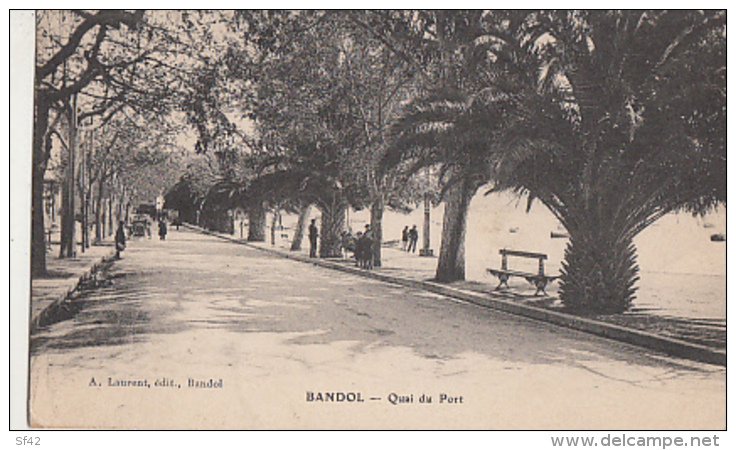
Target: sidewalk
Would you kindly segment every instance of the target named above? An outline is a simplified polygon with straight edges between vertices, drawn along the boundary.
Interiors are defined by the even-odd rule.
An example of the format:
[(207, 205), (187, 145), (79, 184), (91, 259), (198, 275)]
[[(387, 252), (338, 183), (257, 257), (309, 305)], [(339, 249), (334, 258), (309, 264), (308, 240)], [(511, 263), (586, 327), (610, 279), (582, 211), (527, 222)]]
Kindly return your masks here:
[(30, 306), (31, 322), (30, 329), (32, 334), (38, 326), (42, 324), (55, 308), (59, 307), (78, 287), (82, 283), (99, 269), (100, 265), (114, 256), (114, 243), (110, 241), (104, 241), (100, 244), (91, 246), (83, 252), (78, 248), (78, 252), (75, 258), (59, 259), (59, 244), (52, 244), (47, 254), (47, 276), (40, 278), (33, 278), (31, 284), (31, 301)]
[(553, 293), (549, 296), (534, 296), (534, 288), (522, 281), (512, 284), (509, 290), (495, 291), (497, 281), (489, 276), (488, 283), (462, 281), (449, 284), (433, 283), (437, 261), (437, 257), (422, 257), (389, 247), (382, 247), (382, 266), (369, 271), (356, 268), (353, 259), (333, 258), (308, 258), (308, 247), (298, 251), (291, 251), (286, 240), (277, 238), (276, 246), (266, 242), (254, 243), (229, 235), (207, 231), (187, 224), (191, 229), (292, 259), (371, 278), (437, 293), (482, 306), (594, 334), (619, 341), (656, 350), (670, 355), (718, 365), (726, 366), (726, 324), (721, 325), (644, 313), (629, 313), (607, 316), (582, 317), (562, 312), (559, 300)]

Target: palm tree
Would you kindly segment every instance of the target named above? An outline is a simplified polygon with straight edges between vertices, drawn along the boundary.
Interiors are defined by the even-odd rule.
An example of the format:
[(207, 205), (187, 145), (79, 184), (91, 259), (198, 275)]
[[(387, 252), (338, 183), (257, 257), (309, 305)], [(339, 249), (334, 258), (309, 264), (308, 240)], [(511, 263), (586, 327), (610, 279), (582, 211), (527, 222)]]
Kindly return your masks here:
[[(634, 237), (665, 214), (680, 209), (702, 213), (725, 199), (725, 116), (725, 12), (635, 12), (530, 12), (513, 33), (494, 37), (505, 82), (493, 81), (488, 85), (494, 95), (467, 96), (432, 119), (415, 114), (400, 128), (414, 140), (427, 139), (426, 148), (469, 139), (463, 134), (477, 130), (476, 149), (487, 157), (490, 178), (495, 184), (495, 190), (512, 190), (544, 203), (567, 229), (570, 237), (563, 264), (560, 294), (567, 309), (598, 313), (622, 312), (634, 301), (638, 274)], [(466, 126), (476, 122), (477, 129)]]
[(680, 208), (702, 213), (725, 198), (725, 12), (614, 12), (596, 11), (583, 13), (540, 14), (531, 21), (537, 31), (546, 28), (544, 41), (531, 44), (543, 62), (550, 83), (546, 90), (541, 88), (518, 104), (516, 119), (496, 147), (499, 185), (519, 189), (542, 201), (567, 228), (570, 238), (563, 263), (560, 296), (569, 309), (609, 314), (626, 310), (635, 297), (638, 270), (634, 237), (661, 217)]
[[(431, 74), (425, 77), (425, 85), (392, 127), (392, 137), (390, 147), (382, 163), (384, 168), (403, 166), (410, 174), (424, 167), (438, 166), (443, 187), (442, 198), (445, 205), (441, 245), (435, 279), (442, 282), (450, 282), (465, 279), (464, 244), (467, 214), (470, 201), (480, 186), (488, 181), (490, 174), (489, 135), (493, 135), (503, 123), (506, 112), (488, 105), (508, 101), (507, 85), (514, 85), (514, 77), (530, 77), (532, 73), (518, 70), (524, 60), (518, 60), (500, 44), (515, 37), (509, 35), (508, 29), (519, 24), (526, 13), (511, 12), (455, 11), (424, 11), (415, 22), (420, 34), (431, 36), (423, 57), (431, 62)], [(511, 72), (504, 67), (515, 61), (517, 71)]]
[(442, 231), (442, 239), (435, 279), (443, 283), (465, 279), (464, 242), (467, 214), (470, 201), (480, 186), (488, 181), (490, 162), (486, 150), (485, 134), (478, 132), (485, 129), (486, 123), (478, 124), (476, 119), (480, 116), (474, 113), (474, 98), (456, 90), (444, 89), (429, 94), (412, 102), (394, 125), (391, 146), (383, 161), (384, 167), (400, 167), (408, 176), (426, 167), (437, 167), (442, 187), (442, 198), (445, 203)]

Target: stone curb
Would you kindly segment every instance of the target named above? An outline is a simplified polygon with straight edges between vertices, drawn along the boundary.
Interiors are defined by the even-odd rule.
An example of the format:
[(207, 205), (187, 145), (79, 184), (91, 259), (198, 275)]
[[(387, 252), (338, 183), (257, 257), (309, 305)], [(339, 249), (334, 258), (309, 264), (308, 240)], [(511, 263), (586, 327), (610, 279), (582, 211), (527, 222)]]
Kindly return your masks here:
[[(35, 317), (31, 317), (29, 333), (32, 334), (47, 320), (51, 317), (78, 291), (79, 287), (92, 278), (102, 266), (112, 260), (116, 252), (112, 251), (106, 256), (102, 256), (98, 261), (94, 263), (87, 269), (77, 279), (71, 278), (66, 281), (68, 285), (62, 294), (58, 295), (56, 299), (52, 300), (48, 305), (39, 311)], [(31, 302), (33, 300), (31, 293)]]
[(429, 281), (412, 280), (378, 273), (336, 263), (328, 260), (308, 258), (274, 249), (263, 248), (224, 234), (210, 231), (187, 224), (185, 226), (197, 231), (268, 253), (289, 259), (349, 273), (390, 283), (424, 290), (461, 300), (473, 304), (584, 332), (661, 352), (669, 355), (725, 367), (727, 363), (727, 352), (705, 346), (599, 321), (504, 300), (500, 295), (481, 294), (451, 287)]

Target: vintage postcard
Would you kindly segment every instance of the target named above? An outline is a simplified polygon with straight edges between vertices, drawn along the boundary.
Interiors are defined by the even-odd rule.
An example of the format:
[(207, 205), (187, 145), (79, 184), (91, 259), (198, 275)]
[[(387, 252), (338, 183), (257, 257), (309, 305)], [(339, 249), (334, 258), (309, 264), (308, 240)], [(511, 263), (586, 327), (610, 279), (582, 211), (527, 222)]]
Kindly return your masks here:
[(27, 426), (32, 429), (187, 430), (689, 430), (681, 435), (604, 434), (590, 445), (718, 445), (726, 421), (726, 11), (676, 10), (40, 10), (24, 14), (33, 42), (11, 56), (33, 62), (25, 110), (32, 121), (27, 147), (12, 145), (11, 172), (27, 159), (23, 210), (31, 225), (26, 237), (30, 297), (10, 299), (28, 311)]

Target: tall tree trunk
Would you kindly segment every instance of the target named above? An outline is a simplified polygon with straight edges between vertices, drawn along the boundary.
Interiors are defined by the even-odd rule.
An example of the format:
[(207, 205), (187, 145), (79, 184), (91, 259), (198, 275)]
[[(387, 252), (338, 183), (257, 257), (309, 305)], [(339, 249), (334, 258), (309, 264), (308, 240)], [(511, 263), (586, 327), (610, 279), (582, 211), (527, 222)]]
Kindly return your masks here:
[[(73, 171), (71, 168), (67, 168), (62, 187), (61, 229), (60, 232), (60, 258), (72, 258), (76, 256), (76, 232), (75, 203)], [(67, 164), (73, 165), (73, 157)]]
[(75, 205), (73, 187), (73, 180), (69, 179), (68, 173), (62, 183), (61, 227), (60, 234), (60, 249), (59, 258), (76, 257)]
[(85, 188), (82, 195), (82, 220), (81, 224), (82, 232), (82, 252), (89, 248), (90, 244), (89, 227), (89, 207), (91, 199), (90, 198), (90, 193), (88, 188)]
[(433, 256), (433, 252), (431, 248), (430, 230), (431, 228), (431, 207), (430, 200), (427, 194), (425, 194), (424, 203), (424, 209), (423, 232), (423, 243), (422, 247), (419, 252), (420, 256)]
[(46, 275), (46, 244), (43, 195), (44, 191), (44, 179), (47, 165), (50, 142), (45, 137), (48, 126), (49, 108), (42, 96), (37, 94), (33, 135), (32, 172), (32, 194), (31, 215), (32, 219), (31, 238), (31, 275), (35, 277)]
[(107, 225), (106, 229), (107, 235), (106, 237), (112, 235), (114, 228), (114, 212), (113, 214), (114, 206), (114, 199), (113, 197), (114, 193), (111, 188), (109, 197), (107, 201), (107, 208), (108, 206), (107, 215)]
[(46, 274), (46, 239), (45, 232), (44, 213), (43, 209), (44, 205), (43, 197), (44, 187), (44, 178), (46, 169), (45, 164), (36, 160), (36, 153), (34, 150), (34, 156), (32, 180), (32, 219), (31, 242), (31, 273), (33, 277), (39, 277)]
[(456, 183), (448, 190), (445, 201), (445, 207), (443, 219), (442, 239), (435, 279), (440, 282), (451, 282), (465, 279), (465, 269), (464, 246), (468, 208), (476, 189), (470, 180), (464, 178)]
[(280, 219), (279, 220), (280, 215), (279, 210), (275, 209), (272, 214), (271, 227), (271, 245), (275, 247), (276, 241), (276, 229)]
[(291, 251), (296, 251), (301, 250), (302, 241), (303, 241), (304, 232), (309, 214), (310, 209), (310, 205), (306, 205), (299, 210), (299, 214), (297, 223), (292, 240), (291, 247)]
[(80, 155), (79, 168), (79, 180), (78, 189), (80, 193), (80, 209), (81, 219), (80, 223), (81, 233), (81, 252), (84, 253), (89, 246), (89, 204), (90, 200), (89, 195), (88, 173), (87, 169), (89, 149), (89, 142), (85, 143), (83, 139), (80, 139), (79, 151)]
[(76, 162), (77, 134), (76, 99), (73, 98), (69, 107), (68, 117), (69, 127), (68, 157), (67, 166), (64, 182), (64, 193), (62, 201), (61, 239), (60, 254), (60, 258), (72, 257), (76, 257), (76, 219), (75, 215), (76, 209), (76, 197), (75, 193), (76, 187)]
[(337, 257), (342, 257), (342, 233), (345, 229), (346, 224), (345, 217), (347, 206), (338, 202), (332, 202), (331, 204), (323, 206), (320, 210), (322, 214), (321, 221), (322, 228), (320, 231), (319, 254), (320, 258)]
[(103, 181), (101, 178), (98, 182), (97, 196), (95, 198), (96, 205), (95, 208), (95, 242), (99, 243), (103, 240), (104, 236), (103, 228), (103, 215), (104, 211), (103, 200)]
[(254, 205), (249, 208), (248, 213), (249, 223), (248, 236), (247, 240), (251, 242), (265, 242), (266, 238), (265, 234), (266, 222), (266, 212), (262, 205), (258, 204), (259, 205)]
[(385, 208), (383, 196), (378, 196), (371, 206), (371, 210), (370, 223), (374, 238), (373, 253), (373, 263), (374, 267), (381, 267), (383, 234), (382, 227), (382, 220)]

